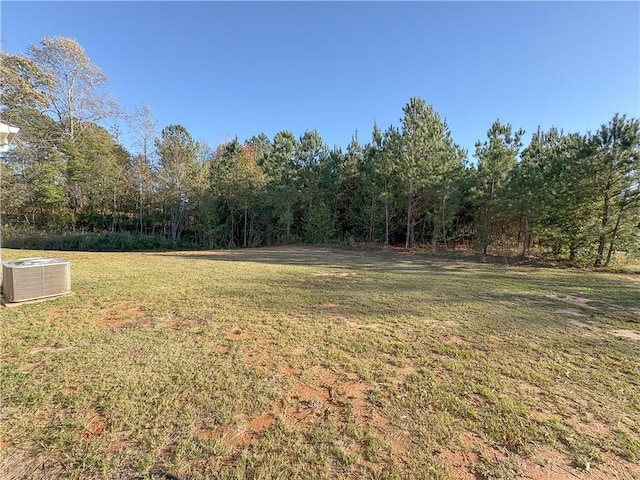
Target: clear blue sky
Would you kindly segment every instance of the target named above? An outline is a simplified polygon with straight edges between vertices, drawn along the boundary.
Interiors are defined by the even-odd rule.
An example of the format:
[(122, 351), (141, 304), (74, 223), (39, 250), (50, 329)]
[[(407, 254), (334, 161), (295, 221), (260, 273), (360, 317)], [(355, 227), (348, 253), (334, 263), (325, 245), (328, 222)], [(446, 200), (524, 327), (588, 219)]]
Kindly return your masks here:
[(374, 120), (383, 128), (399, 124), (403, 107), (412, 95), (422, 97), (446, 119), (456, 142), (468, 149), (471, 158), (475, 141), (483, 138), (495, 118), (527, 130), (526, 141), (538, 125), (579, 132), (594, 131), (617, 112), (640, 118), (640, 2), (410, 2), (406, 3), (368, 2), (340, 3), (335, 2), (235, 3), (205, 2), (15, 2), (1, 1), (2, 46), (10, 53), (26, 53), (30, 44), (37, 43), (45, 36), (64, 36), (76, 38), (90, 57), (110, 77), (109, 90), (125, 109), (148, 102), (161, 127), (174, 123), (183, 124), (197, 140), (205, 140), (214, 147), (227, 136), (238, 135), (241, 140), (264, 131), (271, 139), (280, 130), (289, 129), (298, 137), (307, 129), (317, 129), (328, 145), (345, 147), (357, 128), (361, 142), (369, 141)]

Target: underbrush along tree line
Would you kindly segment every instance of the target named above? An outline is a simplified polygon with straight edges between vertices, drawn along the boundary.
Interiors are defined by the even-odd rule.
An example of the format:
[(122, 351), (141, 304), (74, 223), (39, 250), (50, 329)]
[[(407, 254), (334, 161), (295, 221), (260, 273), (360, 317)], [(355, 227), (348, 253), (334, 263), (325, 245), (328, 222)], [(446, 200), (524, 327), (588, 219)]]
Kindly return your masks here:
[[(609, 264), (616, 250), (640, 250), (640, 121), (619, 113), (593, 133), (567, 133), (555, 127), (534, 132), (528, 145), (522, 145), (523, 131), (497, 119), (474, 148), (475, 163), (468, 160), (469, 153), (456, 144), (447, 123), (429, 104), (415, 96), (405, 105), (400, 123), (383, 129), (374, 123), (370, 140), (363, 143), (356, 132), (346, 149), (327, 147), (318, 131), (310, 129), (298, 136), (285, 129), (271, 139), (262, 132), (242, 141), (237, 137), (214, 148), (194, 140), (184, 125), (168, 125), (159, 132), (148, 104), (126, 116), (106, 93), (107, 75), (91, 61), (77, 40), (48, 36), (23, 55), (1, 53), (1, 119), (21, 128), (14, 147), (2, 161), (2, 215), (7, 245), (20, 246), (35, 234), (122, 233), (134, 238), (159, 237), (156, 241), (144, 240), (141, 245), (169, 243), (213, 248), (298, 243), (374, 242), (383, 244), (428, 245), (434, 250), (463, 246), (485, 253), (510, 250), (525, 257), (533, 250), (576, 263)], [(136, 142), (129, 152), (120, 142), (119, 130), (110, 131), (100, 125), (125, 116)]]

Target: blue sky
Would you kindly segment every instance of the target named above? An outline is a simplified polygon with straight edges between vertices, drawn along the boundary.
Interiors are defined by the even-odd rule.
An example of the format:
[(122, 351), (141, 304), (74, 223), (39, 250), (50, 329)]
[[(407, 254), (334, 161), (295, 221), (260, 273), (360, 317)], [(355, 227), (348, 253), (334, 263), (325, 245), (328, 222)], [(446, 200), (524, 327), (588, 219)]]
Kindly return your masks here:
[(264, 131), (270, 138), (286, 128), (298, 136), (308, 129), (317, 129), (329, 146), (346, 146), (357, 128), (361, 142), (369, 141), (374, 120), (382, 127), (399, 125), (403, 107), (413, 95), (424, 98), (448, 121), (455, 141), (468, 149), (471, 158), (475, 141), (483, 138), (495, 118), (526, 130), (526, 142), (538, 125), (585, 133), (609, 121), (616, 112), (640, 118), (640, 2), (348, 2), (237, 2), (15, 2), (1, 1), (2, 47), (10, 53), (26, 53), (30, 44), (38, 43), (44, 36), (64, 36), (76, 38), (90, 57), (110, 78), (108, 89), (126, 110), (147, 101), (161, 127), (174, 123), (184, 124), (196, 140), (205, 140), (212, 146), (235, 134), (242, 140)]

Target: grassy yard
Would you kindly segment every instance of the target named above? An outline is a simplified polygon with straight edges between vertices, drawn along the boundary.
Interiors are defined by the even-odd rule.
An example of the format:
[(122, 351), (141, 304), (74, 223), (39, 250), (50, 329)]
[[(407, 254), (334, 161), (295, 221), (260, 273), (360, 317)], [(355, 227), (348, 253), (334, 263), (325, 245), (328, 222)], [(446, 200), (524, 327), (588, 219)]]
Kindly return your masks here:
[(104, 479), (161, 478), (147, 473), (164, 470), (185, 479), (306, 479), (310, 478), (389, 479), (565, 478), (640, 479), (640, 276), (484, 263), (389, 251), (366, 252), (303, 248), (274, 248), (236, 251), (148, 253), (82, 253), (3, 250), (3, 260), (39, 255), (67, 257), (72, 263), (73, 296), (1, 310), (2, 417), (0, 424), (0, 479)]

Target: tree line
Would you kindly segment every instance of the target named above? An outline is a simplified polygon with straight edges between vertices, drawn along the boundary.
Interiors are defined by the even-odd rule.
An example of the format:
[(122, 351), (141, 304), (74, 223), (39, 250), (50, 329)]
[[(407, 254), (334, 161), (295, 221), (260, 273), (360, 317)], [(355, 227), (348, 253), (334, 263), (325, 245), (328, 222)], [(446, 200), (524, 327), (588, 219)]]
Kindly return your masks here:
[[(522, 145), (523, 131), (496, 119), (472, 152), (475, 162), (468, 161), (469, 153), (455, 143), (446, 121), (422, 98), (411, 98), (403, 108), (400, 123), (383, 129), (374, 123), (370, 137), (364, 142), (355, 133), (346, 149), (328, 148), (317, 130), (307, 130), (298, 136), (284, 129), (271, 138), (261, 133), (244, 140), (235, 138), (214, 148), (195, 140), (183, 125), (168, 125), (159, 132), (149, 106), (144, 105), (125, 115), (104, 90), (108, 79), (73, 38), (47, 37), (23, 55), (1, 53), (1, 113), (3, 121), (22, 129), (2, 161), (2, 202), (0, 208), (5, 232), (126, 232), (158, 236), (203, 247), (244, 247), (291, 243), (371, 242), (387, 245), (428, 246), (435, 251), (465, 246), (486, 254), (497, 251), (516, 251), (524, 258), (534, 249), (560, 259), (607, 266), (616, 250), (640, 250), (640, 121), (617, 114), (594, 133), (567, 133), (556, 128), (535, 131), (528, 145)], [(136, 140), (135, 151), (128, 151), (121, 143), (121, 131), (100, 126), (107, 120), (126, 116)]]

